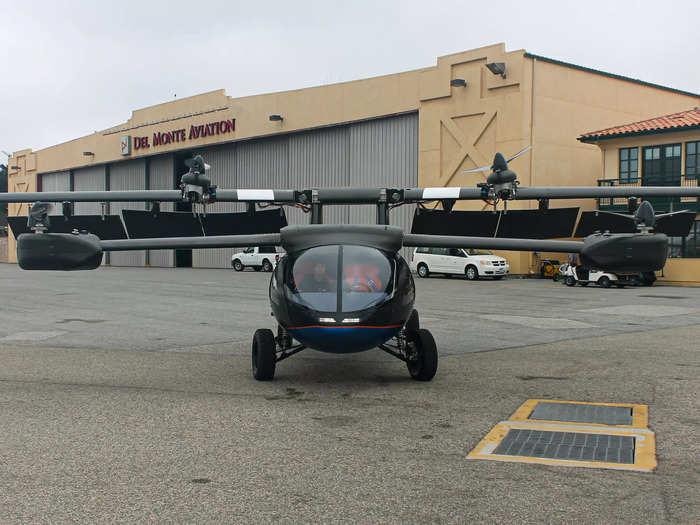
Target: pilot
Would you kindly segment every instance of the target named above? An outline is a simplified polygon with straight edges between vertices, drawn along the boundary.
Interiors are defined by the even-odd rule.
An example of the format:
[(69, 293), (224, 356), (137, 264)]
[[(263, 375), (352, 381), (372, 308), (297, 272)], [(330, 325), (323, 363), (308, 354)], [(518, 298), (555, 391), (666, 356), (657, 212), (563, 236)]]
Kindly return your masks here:
[(313, 273), (305, 275), (297, 285), (297, 289), (301, 292), (333, 292), (336, 288), (335, 281), (326, 272), (326, 265), (322, 262), (317, 262), (314, 266)]

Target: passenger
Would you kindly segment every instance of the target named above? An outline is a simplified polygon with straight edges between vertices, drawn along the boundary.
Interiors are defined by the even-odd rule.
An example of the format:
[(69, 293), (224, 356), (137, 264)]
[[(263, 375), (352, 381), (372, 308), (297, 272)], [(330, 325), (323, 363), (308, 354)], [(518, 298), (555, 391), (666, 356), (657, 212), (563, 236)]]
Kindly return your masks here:
[(326, 265), (321, 262), (317, 262), (314, 266), (313, 273), (305, 275), (297, 285), (297, 290), (300, 292), (332, 292), (336, 290), (335, 280), (330, 277), (326, 272)]

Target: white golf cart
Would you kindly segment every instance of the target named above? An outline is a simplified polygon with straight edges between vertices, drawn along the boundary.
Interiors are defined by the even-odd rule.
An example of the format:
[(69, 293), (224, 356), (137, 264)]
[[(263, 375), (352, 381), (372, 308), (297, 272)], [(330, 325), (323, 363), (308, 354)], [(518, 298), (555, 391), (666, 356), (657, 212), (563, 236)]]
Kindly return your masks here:
[(600, 270), (586, 267), (581, 265), (577, 266), (566, 265), (566, 269), (562, 273), (566, 286), (574, 286), (577, 284), (581, 286), (586, 286), (590, 283), (595, 283), (604, 288), (609, 288), (613, 285), (621, 289), (626, 285), (633, 284), (628, 275), (618, 275)]

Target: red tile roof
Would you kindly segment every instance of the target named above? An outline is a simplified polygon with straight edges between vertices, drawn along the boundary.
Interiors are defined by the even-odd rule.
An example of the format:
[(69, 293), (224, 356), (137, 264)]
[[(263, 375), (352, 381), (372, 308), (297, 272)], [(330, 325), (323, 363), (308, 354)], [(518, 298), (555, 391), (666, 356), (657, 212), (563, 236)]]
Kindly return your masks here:
[(700, 128), (700, 108), (696, 107), (690, 110), (657, 117), (632, 123), (583, 134), (578, 139), (583, 142), (591, 142), (597, 140), (641, 134), (645, 134), (660, 133), (666, 131), (676, 131), (684, 129), (691, 129)]

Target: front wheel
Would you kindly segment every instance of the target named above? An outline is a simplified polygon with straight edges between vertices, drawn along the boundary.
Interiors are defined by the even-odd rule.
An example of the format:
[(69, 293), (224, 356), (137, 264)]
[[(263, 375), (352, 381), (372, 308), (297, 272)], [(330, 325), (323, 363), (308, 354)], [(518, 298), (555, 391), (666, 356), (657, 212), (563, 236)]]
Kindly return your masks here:
[(478, 271), (474, 266), (471, 265), (466, 267), (465, 272), (466, 279), (471, 281), (478, 280), (479, 276)]
[(428, 381), (432, 380), (436, 373), (438, 364), (438, 355), (435, 341), (431, 333), (425, 329), (419, 329), (417, 333), (417, 339), (413, 342), (416, 351), (413, 359), (407, 361), (407, 367), (412, 378), (419, 381)]
[(235, 271), (239, 271), (237, 272), (243, 271), (244, 267), (240, 260), (237, 259), (233, 261), (232, 265)]
[(567, 276), (565, 282), (566, 285), (571, 287), (575, 286), (576, 282), (575, 278), (572, 276)]
[(604, 288), (610, 288), (611, 284), (611, 280), (606, 276), (601, 276), (598, 281), (598, 285)]
[(254, 379), (261, 381), (268, 381), (273, 379), (276, 366), (276, 344), (274, 335), (272, 331), (268, 329), (257, 329), (254, 335), (252, 346), (252, 368)]
[(269, 260), (265, 259), (263, 262), (262, 266), (262, 270), (265, 272), (271, 272), (272, 270), (272, 265)]
[(429, 271), (427, 265), (426, 265), (422, 263), (418, 265), (417, 270), (417, 274), (422, 278), (427, 278), (429, 275)]

